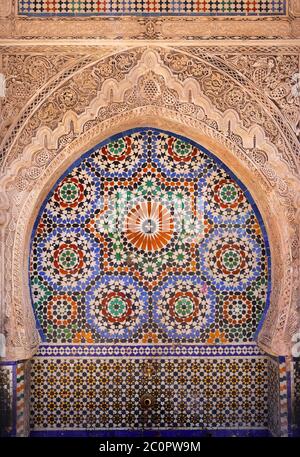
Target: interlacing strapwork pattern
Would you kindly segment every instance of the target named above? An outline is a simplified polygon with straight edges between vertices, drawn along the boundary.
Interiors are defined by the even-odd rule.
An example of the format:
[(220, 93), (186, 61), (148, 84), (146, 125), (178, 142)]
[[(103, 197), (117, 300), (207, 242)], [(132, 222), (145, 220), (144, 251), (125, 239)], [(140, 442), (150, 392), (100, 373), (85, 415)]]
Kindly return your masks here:
[(235, 179), (205, 150), (180, 137), (152, 129), (143, 129), (119, 135), (96, 147), (67, 172), (57, 184), (45, 202), (37, 222), (32, 242), (30, 274), (32, 300), (44, 340), (53, 343), (151, 343), (192, 342), (210, 344), (251, 342), (268, 300), (268, 274), (269, 251), (261, 226), (262, 222), (259, 214), (253, 210), (248, 192), (243, 190)]

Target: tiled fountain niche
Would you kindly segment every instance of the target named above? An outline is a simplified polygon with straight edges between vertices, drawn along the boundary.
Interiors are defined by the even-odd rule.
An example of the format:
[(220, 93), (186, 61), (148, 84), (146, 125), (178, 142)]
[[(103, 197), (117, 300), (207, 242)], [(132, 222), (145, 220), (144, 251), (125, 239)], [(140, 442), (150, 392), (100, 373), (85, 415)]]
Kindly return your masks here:
[[(30, 427), (32, 435), (133, 435), (149, 433), (169, 436), (177, 433), (224, 436), (288, 435), (290, 423), (290, 373), (284, 358), (275, 359), (261, 352), (254, 341), (269, 305), (271, 260), (267, 236), (262, 219), (249, 192), (224, 164), (204, 148), (181, 136), (150, 128), (131, 130), (115, 136), (96, 146), (73, 164), (57, 182), (43, 203), (32, 233), (30, 264), (31, 297), (42, 341), (39, 351), (31, 363), (31, 390)], [(16, 412), (17, 366), (4, 367), (8, 395), (4, 407)], [(9, 433), (17, 432), (16, 420), (12, 413), (12, 426)]]

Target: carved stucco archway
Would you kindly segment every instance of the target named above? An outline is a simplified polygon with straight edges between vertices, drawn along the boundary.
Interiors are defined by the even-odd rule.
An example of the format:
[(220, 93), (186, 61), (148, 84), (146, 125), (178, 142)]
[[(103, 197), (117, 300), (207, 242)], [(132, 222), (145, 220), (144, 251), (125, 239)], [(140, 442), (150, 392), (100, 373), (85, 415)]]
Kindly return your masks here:
[[(255, 102), (256, 93), (251, 93), (251, 83), (245, 88), (231, 76), (224, 76), (224, 68), (217, 71), (208, 58), (207, 66), (212, 65), (214, 72), (210, 79), (216, 82), (216, 88), (231, 81), (230, 92), (236, 90), (236, 109), (229, 107), (222, 109), (216, 106), (215, 95), (212, 91), (203, 92), (197, 76), (179, 77), (179, 70), (186, 64), (187, 52), (154, 49), (136, 48), (135, 65), (128, 64), (128, 53), (134, 54), (132, 50), (119, 53), (114, 57), (122, 61), (125, 69), (122, 78), (111, 74), (108, 58), (98, 61), (96, 70), (103, 73), (100, 87), (91, 99), (85, 100), (85, 108), (77, 112), (62, 106), (58, 122), (51, 116), (45, 117), (45, 106), (51, 106), (54, 96), (62, 93), (62, 87), (68, 88), (67, 97), (72, 97), (72, 77), (55, 88), (26, 121), (8, 153), (2, 181), (3, 192), (0, 209), (4, 210), (2, 221), (2, 264), (6, 269), (1, 285), (5, 290), (6, 330), (7, 338), (7, 360), (29, 359), (37, 349), (39, 341), (29, 295), (28, 276), (28, 260), (30, 235), (34, 221), (43, 200), (56, 180), (70, 164), (91, 147), (115, 133), (139, 126), (152, 126), (179, 133), (203, 145), (224, 162), (238, 177), (250, 191), (263, 217), (270, 241), (272, 261), (272, 283), (271, 304), (258, 338), (261, 347), (271, 354), (290, 354), (290, 339), (297, 326), (296, 298), (297, 294), (296, 281), (297, 265), (293, 255), (297, 250), (297, 214), (295, 209), (297, 193), (296, 160), (293, 150), (296, 138), (288, 128), (289, 140), (284, 136), (280, 125), (280, 116), (274, 119), (268, 111), (270, 103), (261, 97), (259, 103)], [(251, 122), (243, 110), (243, 105), (252, 102), (260, 114)], [(26, 144), (17, 142), (25, 132), (30, 141)], [(82, 81), (85, 69), (76, 74), (77, 80)], [(95, 78), (97, 74), (95, 68), (87, 74)], [(40, 118), (40, 124), (34, 123), (34, 116)], [(204, 72), (202, 62), (197, 71)], [(242, 104), (238, 102), (238, 92), (242, 98)], [(274, 129), (274, 138), (269, 132)]]

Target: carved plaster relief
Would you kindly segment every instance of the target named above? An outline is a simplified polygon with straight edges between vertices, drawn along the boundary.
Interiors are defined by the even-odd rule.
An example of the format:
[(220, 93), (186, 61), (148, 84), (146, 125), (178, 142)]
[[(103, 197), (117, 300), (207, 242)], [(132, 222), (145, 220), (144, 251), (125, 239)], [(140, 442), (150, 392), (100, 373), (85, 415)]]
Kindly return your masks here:
[(62, 38), (109, 39), (138, 40), (142, 39), (155, 40), (160, 38), (170, 40), (179, 39), (190, 40), (218, 38), (238, 38), (245, 37), (262, 39), (279, 38), (295, 38), (300, 36), (298, 0), (288, 0), (286, 12), (280, 10), (280, 15), (270, 14), (261, 17), (254, 14), (238, 15), (234, 17), (214, 16), (198, 16), (180, 17), (165, 16), (150, 18), (145, 15), (136, 17), (123, 15), (123, 17), (54, 17), (26, 17), (18, 14), (18, 0), (2, 0), (1, 4), (3, 17), (0, 13), (0, 38)]
[(11, 0), (2, 0), (0, 6), (0, 18), (4, 18), (9, 16), (11, 12), (11, 6), (12, 8)]
[[(159, 121), (159, 127), (186, 133), (199, 142), (211, 141), (212, 151), (228, 164), (252, 191), (269, 228), (273, 261), (273, 289), (270, 309), (259, 337), (262, 347), (272, 353), (288, 353), (290, 337), (298, 324), (298, 316), (295, 311), (296, 287), (296, 260), (291, 257), (297, 250), (297, 228), (296, 198), (298, 186), (296, 149), (297, 139), (292, 127), (282, 132), (275, 123), (273, 116), (268, 120), (270, 109), (277, 110), (270, 99), (264, 104), (266, 98), (262, 90), (259, 102), (251, 99), (252, 89), (250, 82), (246, 89), (234, 79), (235, 73), (226, 74), (224, 62), (218, 71), (211, 59), (201, 53), (201, 58), (191, 58), (188, 53), (178, 50), (142, 47), (114, 53), (109, 57), (98, 60), (91, 56), (88, 60), (81, 59), (82, 65), (71, 66), (68, 75), (40, 86), (38, 104), (31, 98), (12, 128), (8, 129), (3, 148), (7, 153), (2, 182), (5, 197), (3, 201), (2, 247), (5, 258), (6, 274), (2, 279), (5, 290), (2, 307), (6, 315), (6, 328), (9, 344), (9, 358), (26, 358), (34, 353), (39, 342), (28, 293), (26, 263), (31, 226), (44, 195), (54, 179), (87, 148), (114, 132), (138, 125), (154, 125)], [(232, 57), (232, 66), (239, 66), (239, 60)], [(253, 117), (248, 115), (253, 104)], [(27, 110), (32, 105), (32, 116)], [(219, 98), (214, 97), (219, 90)], [(250, 107), (244, 109), (246, 102)], [(282, 120), (280, 126), (286, 127)]]

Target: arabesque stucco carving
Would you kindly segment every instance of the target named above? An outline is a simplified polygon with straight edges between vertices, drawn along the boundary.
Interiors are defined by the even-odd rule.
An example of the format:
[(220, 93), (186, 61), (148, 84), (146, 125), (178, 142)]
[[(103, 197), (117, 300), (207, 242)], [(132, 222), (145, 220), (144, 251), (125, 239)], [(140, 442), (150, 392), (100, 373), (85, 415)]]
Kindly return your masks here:
[[(265, 47), (250, 47), (247, 54), (237, 47), (158, 46), (153, 43), (133, 46), (77, 49), (65, 47), (54, 60), (46, 51), (41, 59), (34, 48), (4, 48), (4, 66), (9, 83), (9, 97), (1, 102), (5, 113), (2, 147), (2, 165), (0, 211), (1, 243), (1, 312), (4, 317), (1, 330), (7, 335), (7, 359), (28, 359), (37, 349), (39, 341), (30, 301), (28, 282), (28, 258), (30, 234), (40, 205), (54, 182), (72, 162), (90, 147), (114, 133), (140, 125), (157, 127), (183, 134), (205, 146), (231, 168), (250, 190), (263, 216), (270, 240), (272, 260), (272, 284), (271, 305), (258, 337), (259, 344), (268, 352), (274, 354), (289, 354), (291, 350), (291, 337), (299, 326), (299, 313), (297, 309), (299, 198), (299, 99), (293, 90), (294, 77), (299, 59), (299, 47), (293, 46), (269, 50)], [(23, 89), (22, 103), (12, 102), (16, 97), (14, 88)], [(18, 64), (23, 68), (22, 72), (17, 72)], [(17, 78), (12, 80), (15, 71)]]

